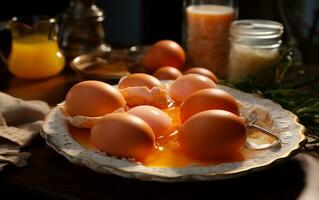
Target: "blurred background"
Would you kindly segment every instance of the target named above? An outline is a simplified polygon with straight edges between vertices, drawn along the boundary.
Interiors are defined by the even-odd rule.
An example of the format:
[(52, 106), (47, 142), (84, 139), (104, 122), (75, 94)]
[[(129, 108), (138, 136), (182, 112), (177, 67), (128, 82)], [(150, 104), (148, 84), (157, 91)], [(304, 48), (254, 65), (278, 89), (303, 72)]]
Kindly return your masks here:
[[(171, 39), (181, 43), (182, 17), (182, 10), (183, 0), (97, 0), (96, 4), (105, 11), (106, 18), (104, 24), (106, 35), (106, 40), (110, 45), (127, 46), (141, 44), (149, 44), (161, 39)], [(240, 19), (272, 19), (284, 23), (285, 27), (285, 41), (294, 40), (296, 41), (305, 63), (318, 63), (319, 59), (318, 53), (319, 47), (319, 27), (318, 23), (319, 13), (319, 0), (238, 0), (239, 16)], [(32, 0), (27, 1), (11, 0), (4, 5), (0, 7), (0, 20), (6, 20), (16, 16), (41, 15), (59, 16), (69, 5), (69, 0), (48, 0), (44, 1)], [(8, 41), (0, 37), (0, 46), (7, 45)], [(2, 35), (7, 33), (0, 33)]]

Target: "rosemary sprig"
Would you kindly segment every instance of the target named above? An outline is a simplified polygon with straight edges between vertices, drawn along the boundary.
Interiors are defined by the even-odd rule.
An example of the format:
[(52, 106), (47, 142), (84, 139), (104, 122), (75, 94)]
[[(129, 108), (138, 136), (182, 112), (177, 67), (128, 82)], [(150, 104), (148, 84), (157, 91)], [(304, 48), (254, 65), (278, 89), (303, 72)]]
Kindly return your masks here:
[[(233, 84), (223, 80), (222, 83), (246, 92), (254, 93), (278, 103), (284, 108), (292, 112), (298, 116), (301, 123), (306, 127), (307, 131), (306, 133), (317, 140), (311, 142), (319, 145), (319, 89), (318, 85), (319, 77), (315, 77), (309, 78), (305, 71), (305, 67), (301, 62), (294, 52), (294, 48), (291, 46), (287, 46), (281, 49), (279, 58), (265, 71), (255, 76), (248, 76), (241, 82)], [(277, 77), (270, 81), (269, 82), (269, 77)], [(307, 91), (302, 90), (306, 87)]]

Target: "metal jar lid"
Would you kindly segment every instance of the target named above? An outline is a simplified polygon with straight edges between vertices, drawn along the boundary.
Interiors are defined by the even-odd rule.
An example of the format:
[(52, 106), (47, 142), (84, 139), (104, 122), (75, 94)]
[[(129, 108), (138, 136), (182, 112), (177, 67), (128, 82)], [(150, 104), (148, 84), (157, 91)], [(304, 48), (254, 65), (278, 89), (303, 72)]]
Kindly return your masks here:
[(257, 20), (239, 20), (232, 22), (230, 30), (230, 37), (231, 41), (233, 41), (245, 44), (263, 46), (266, 48), (269, 47), (278, 47), (281, 42), (281, 37), (283, 33), (284, 29), (283, 25), (279, 22), (268, 20)]

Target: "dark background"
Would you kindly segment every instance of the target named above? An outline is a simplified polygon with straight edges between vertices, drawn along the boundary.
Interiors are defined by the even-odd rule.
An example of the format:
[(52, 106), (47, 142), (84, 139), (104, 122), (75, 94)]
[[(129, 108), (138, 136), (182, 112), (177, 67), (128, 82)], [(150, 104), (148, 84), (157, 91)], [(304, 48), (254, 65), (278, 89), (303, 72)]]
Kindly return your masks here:
[[(289, 160), (281, 165), (275, 166), (260, 173), (253, 173), (246, 177), (216, 182), (168, 184), (143, 182), (122, 178), (112, 175), (104, 175), (71, 163), (50, 148), (38, 137), (33, 143), (31, 147), (32, 156), (29, 161), (29, 166), (25, 168), (8, 168), (0, 176), (1, 199), (16, 199), (22, 196), (37, 199), (60, 199), (75, 199), (79, 197), (90, 199), (109, 199), (113, 198), (124, 199), (146, 197), (157, 199), (166, 199), (170, 198), (190, 199), (203, 198), (210, 194), (217, 199), (234, 199), (242, 197), (249, 199), (295, 199), (303, 189), (305, 183), (304, 176), (299, 163), (294, 160)], [(182, 0), (97, 0), (98, 5), (105, 10), (106, 20), (105, 19), (106, 41), (113, 45), (121, 45), (148, 44), (161, 39), (171, 39), (181, 42), (182, 12)], [(315, 63), (315, 68), (319, 65), (318, 46), (318, 0), (239, 0), (239, 18), (244, 19), (250, 18), (271, 19), (285, 23), (285, 33), (284, 37), (286, 44), (291, 38), (295, 38), (298, 43), (298, 49), (302, 52), (305, 63)], [(25, 1), (21, 0), (2, 0), (0, 4), (0, 20), (7, 20), (14, 16), (47, 15), (56, 16), (62, 13), (69, 4), (69, 0), (44, 0), (40, 1), (32, 0)], [(62, 82), (60, 90), (53, 88), (47, 89), (45, 85), (42, 90), (34, 92), (37, 96), (49, 93), (50, 100), (60, 102), (55, 96), (63, 96), (71, 84)], [(7, 45), (11, 41), (2, 36), (9, 33), (0, 32), (0, 48)], [(0, 89), (8, 87), (3, 80), (9, 78), (5, 76), (0, 76)], [(31, 96), (35, 95), (24, 89), (23, 93)], [(35, 84), (42, 87), (42, 81)], [(4, 196), (10, 194), (10, 198)]]
[[(105, 11), (106, 19), (104, 25), (106, 33), (106, 41), (112, 45), (122, 45), (126, 46), (138, 44), (149, 44), (161, 39), (170, 39), (181, 42), (182, 18), (182, 8), (183, 0), (97, 0), (97, 5)], [(286, 43), (291, 37), (295, 39), (306, 63), (318, 63), (318, 58), (317, 54), (319, 47), (318, 18), (318, 0), (238, 0), (239, 19), (270, 19), (282, 22), (285, 26), (285, 32), (284, 39)], [(14, 16), (44, 15), (57, 16), (63, 12), (69, 4), (69, 0), (47, 0), (43, 1), (33, 0), (25, 1), (17, 0), (1, 1), (0, 12), (0, 20), (7, 20)], [(0, 43), (5, 43), (9, 41), (2, 41), (0, 35)]]

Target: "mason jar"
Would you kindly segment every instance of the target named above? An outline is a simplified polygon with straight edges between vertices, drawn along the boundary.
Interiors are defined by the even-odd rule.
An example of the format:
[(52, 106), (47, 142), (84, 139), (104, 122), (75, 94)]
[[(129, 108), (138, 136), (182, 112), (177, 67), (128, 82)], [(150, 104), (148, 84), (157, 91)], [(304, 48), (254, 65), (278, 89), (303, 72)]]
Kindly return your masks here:
[(232, 22), (230, 30), (230, 42), (231, 46), (229, 55), (228, 59), (227, 80), (234, 83), (242, 81), (249, 75), (254, 76), (265, 71), (279, 56), (279, 49), (282, 42), (281, 37), (283, 33), (283, 25), (279, 22), (268, 20), (238, 20), (233, 22)]

